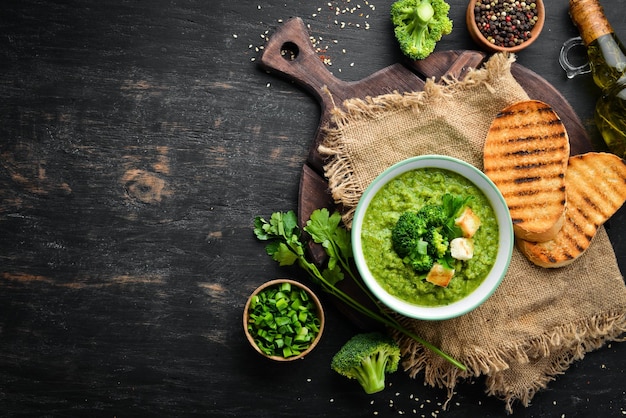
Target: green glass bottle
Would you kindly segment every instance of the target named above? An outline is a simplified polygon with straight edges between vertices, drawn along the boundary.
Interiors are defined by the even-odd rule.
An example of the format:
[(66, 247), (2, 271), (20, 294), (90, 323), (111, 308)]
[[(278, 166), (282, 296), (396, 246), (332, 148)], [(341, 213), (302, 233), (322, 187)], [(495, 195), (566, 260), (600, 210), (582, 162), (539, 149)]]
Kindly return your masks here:
[(578, 28), (583, 42), (586, 46), (590, 67), (594, 81), (602, 90), (602, 94), (596, 105), (595, 112), (595, 118), (596, 124), (610, 151), (621, 157), (626, 159), (626, 50), (615, 34), (604, 13), (603, 9), (598, 0), (570, 0), (569, 9), (572, 20)]

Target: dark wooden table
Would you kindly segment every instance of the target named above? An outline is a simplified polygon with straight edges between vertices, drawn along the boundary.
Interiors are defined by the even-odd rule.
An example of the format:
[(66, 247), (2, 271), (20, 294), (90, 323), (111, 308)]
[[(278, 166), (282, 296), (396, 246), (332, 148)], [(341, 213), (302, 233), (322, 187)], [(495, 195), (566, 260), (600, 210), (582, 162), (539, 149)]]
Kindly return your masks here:
[[(300, 173), (320, 117), (319, 103), (304, 90), (258, 68), (259, 51), (281, 22), (298, 15), (308, 24), (318, 52), (334, 75), (346, 81), (359, 80), (402, 59), (392, 36), (388, 15), (390, 0), (146, 1), (48, 1), (4, 0), (0, 12), (0, 416), (245, 416), (264, 417), (295, 416), (504, 416), (503, 402), (484, 395), (482, 379), (460, 385), (448, 411), (440, 411), (446, 394), (398, 372), (389, 378), (392, 386), (382, 393), (367, 397), (359, 387), (330, 371), (329, 362), (336, 350), (359, 329), (322, 294), (329, 322), (321, 345), (304, 361), (282, 365), (264, 361), (247, 345), (240, 323), (246, 297), (257, 285), (281, 275), (304, 279), (297, 271), (281, 269), (265, 255), (263, 247), (252, 235), (253, 217), (296, 208)], [(515, 406), (514, 417), (622, 416), (626, 415), (626, 345), (614, 343), (587, 355), (535, 397), (531, 407)], [(537, 42), (517, 56), (519, 63), (541, 75), (564, 95), (578, 114), (598, 149), (602, 148), (591, 116), (598, 93), (589, 76), (567, 80), (556, 59), (562, 42), (578, 34), (567, 15), (567, 1), (548, 1), (546, 27)], [(455, 31), (438, 44), (437, 50), (475, 49), (464, 24), (465, 1), (451, 0)], [(626, 271), (626, 213), (623, 208), (607, 225), (622, 271)], [(618, 34), (626, 40), (626, 9), (619, 0), (602, 1)]]

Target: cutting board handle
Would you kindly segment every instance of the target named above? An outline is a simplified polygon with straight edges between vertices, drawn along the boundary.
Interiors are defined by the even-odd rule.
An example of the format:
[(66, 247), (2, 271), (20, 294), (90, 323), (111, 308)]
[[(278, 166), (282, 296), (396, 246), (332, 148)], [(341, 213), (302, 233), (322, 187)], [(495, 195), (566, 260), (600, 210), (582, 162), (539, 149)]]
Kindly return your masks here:
[(322, 59), (313, 48), (307, 28), (301, 18), (296, 17), (287, 21), (272, 34), (261, 55), (260, 62), (265, 69), (277, 72), (288, 79), (297, 83), (314, 95), (322, 105), (327, 105), (328, 93), (332, 95), (343, 91), (347, 83), (336, 78), (327, 69)]

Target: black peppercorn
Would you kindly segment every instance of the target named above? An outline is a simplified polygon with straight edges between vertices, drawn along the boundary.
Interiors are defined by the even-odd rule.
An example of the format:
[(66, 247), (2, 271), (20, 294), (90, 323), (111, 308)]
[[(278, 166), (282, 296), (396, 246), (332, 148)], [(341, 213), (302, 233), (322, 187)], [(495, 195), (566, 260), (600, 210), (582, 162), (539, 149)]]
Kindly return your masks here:
[(522, 43), (531, 37), (531, 31), (538, 19), (536, 8), (536, 3), (532, 1), (506, 0), (478, 0), (474, 9), (474, 15), (478, 28), (481, 33), (488, 41), (497, 46), (508, 47), (513, 47)]

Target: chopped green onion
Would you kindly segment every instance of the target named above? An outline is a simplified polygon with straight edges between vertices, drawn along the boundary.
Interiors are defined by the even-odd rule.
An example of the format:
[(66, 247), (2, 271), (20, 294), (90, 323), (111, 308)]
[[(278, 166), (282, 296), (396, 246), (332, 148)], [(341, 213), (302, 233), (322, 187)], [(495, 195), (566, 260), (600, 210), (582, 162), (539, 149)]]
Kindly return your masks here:
[(306, 322), (307, 318), (308, 315), (306, 311), (300, 311), (298, 315), (298, 321), (302, 322)]
[(316, 307), (305, 290), (292, 288), (290, 283), (285, 282), (265, 289), (252, 298), (248, 313), (248, 330), (260, 350), (267, 355), (274, 356), (291, 357), (299, 354), (307, 349), (320, 331), (320, 320), (317, 314)]

